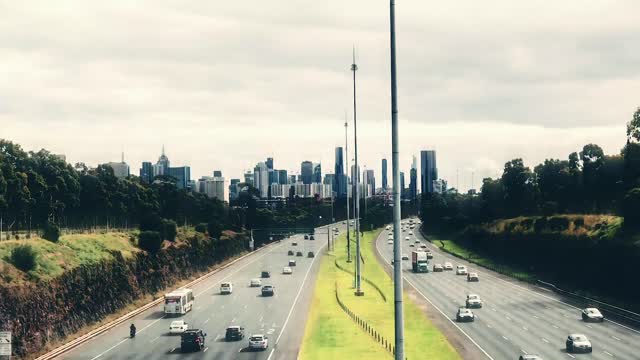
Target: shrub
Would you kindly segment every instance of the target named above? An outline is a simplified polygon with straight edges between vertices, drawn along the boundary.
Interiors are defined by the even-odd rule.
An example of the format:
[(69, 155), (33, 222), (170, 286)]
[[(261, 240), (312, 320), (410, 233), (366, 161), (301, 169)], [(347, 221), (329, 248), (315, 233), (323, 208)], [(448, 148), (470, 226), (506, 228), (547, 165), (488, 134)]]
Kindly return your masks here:
[(59, 240), (60, 235), (60, 231), (57, 225), (51, 222), (47, 222), (47, 223), (43, 229), (43, 238), (52, 242), (57, 243)]
[(210, 237), (214, 238), (219, 239), (223, 229), (221, 225), (217, 222), (216, 221), (212, 221), (208, 223), (207, 228)]
[(19, 245), (12, 250), (10, 258), (11, 258), (11, 261), (15, 267), (25, 272), (27, 272), (35, 269), (37, 265), (36, 261), (37, 257), (37, 254), (33, 248), (29, 245)]
[(162, 219), (161, 222), (162, 227), (161, 230), (162, 238), (170, 241), (173, 242), (175, 241), (177, 234), (177, 225), (175, 221), (167, 219)]
[(207, 232), (207, 228), (208, 224), (206, 223), (200, 223), (195, 226), (195, 231), (203, 234)]
[(161, 237), (159, 232), (155, 231), (142, 231), (139, 236), (138, 243), (138, 247), (149, 252), (156, 252), (161, 249), (163, 241), (162, 237)]
[(553, 231), (562, 231), (567, 230), (569, 226), (569, 222), (568, 218), (559, 216), (555, 217), (552, 217), (548, 219), (548, 224), (549, 228)]

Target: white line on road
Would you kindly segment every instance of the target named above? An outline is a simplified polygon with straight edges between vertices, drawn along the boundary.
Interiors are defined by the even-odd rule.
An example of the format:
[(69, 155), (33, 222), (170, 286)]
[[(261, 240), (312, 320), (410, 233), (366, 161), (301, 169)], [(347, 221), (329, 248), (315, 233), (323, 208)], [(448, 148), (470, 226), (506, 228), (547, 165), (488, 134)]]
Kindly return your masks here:
[[(91, 360), (94, 360), (99, 358), (103, 355), (115, 348), (117, 347), (126, 341), (130, 339), (131, 338), (125, 338), (119, 342), (103, 352), (92, 358)], [(137, 332), (138, 334), (142, 332), (149, 327), (166, 317), (164, 314), (162, 317), (156, 320), (144, 327), (138, 331)]]
[(235, 316), (231, 321), (233, 324), (236, 320), (236, 319)]
[(489, 328), (491, 328), (493, 327), (489, 324), (487, 324), (488, 329)]
[(157, 340), (158, 340), (160, 336), (158, 336), (156, 337), (149, 342), (152, 343)]
[(590, 325), (586, 324), (586, 328), (587, 327), (591, 329), (594, 328)]
[(603, 351), (605, 354), (611, 356), (609, 357), (614, 357), (614, 355), (606, 351)]
[(203, 325), (209, 322), (210, 320), (210, 318), (206, 319), (203, 323)]
[(549, 340), (545, 339), (547, 338), (542, 338), (542, 342), (543, 341), (546, 343), (550, 343)]
[(206, 348), (202, 351), (205, 352), (210, 348), (208, 347), (204, 347)]
[(176, 348), (172, 348), (170, 351), (170, 353), (173, 353), (174, 352)]
[(528, 328), (524, 326), (523, 327), (522, 326), (523, 330), (528, 331)]
[(555, 325), (551, 325), (556, 329), (560, 329), (559, 328), (558, 326), (554, 324)]
[(617, 337), (612, 335), (611, 337), (616, 340), (619, 341), (621, 341), (621, 339)]
[(509, 341), (509, 339), (507, 337), (503, 336), (502, 337), (503, 339), (507, 341)]
[(272, 348), (267, 360), (270, 360), (274, 352), (274, 349)]
[(506, 319), (510, 321), (513, 320), (508, 316), (506, 316)]
[(218, 334), (217, 336), (216, 334), (216, 338), (215, 336), (214, 341), (216, 341), (222, 336)]
[(572, 355), (567, 353), (568, 356), (572, 358), (574, 358), (576, 357)]
[(525, 355), (529, 353), (525, 350), (523, 349), (520, 349), (522, 353), (526, 354)]

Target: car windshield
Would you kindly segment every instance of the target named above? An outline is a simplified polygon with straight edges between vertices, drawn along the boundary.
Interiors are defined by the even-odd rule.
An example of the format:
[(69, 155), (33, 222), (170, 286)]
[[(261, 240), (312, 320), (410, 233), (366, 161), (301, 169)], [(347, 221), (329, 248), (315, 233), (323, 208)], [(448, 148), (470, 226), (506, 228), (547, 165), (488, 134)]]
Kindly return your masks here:
[(249, 339), (252, 341), (262, 341), (263, 339), (263, 337), (261, 336), (253, 336)]
[(573, 337), (573, 340), (576, 341), (585, 341), (587, 340), (586, 337), (579, 335), (577, 335)]

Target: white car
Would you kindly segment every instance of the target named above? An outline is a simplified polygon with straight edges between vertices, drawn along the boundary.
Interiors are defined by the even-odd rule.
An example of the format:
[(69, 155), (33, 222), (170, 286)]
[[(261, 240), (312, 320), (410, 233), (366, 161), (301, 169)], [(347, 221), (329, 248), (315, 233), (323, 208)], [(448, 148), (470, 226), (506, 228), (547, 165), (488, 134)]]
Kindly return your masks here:
[(266, 350), (268, 347), (268, 338), (265, 336), (261, 334), (254, 334), (256, 335), (252, 335), (249, 339), (249, 348), (252, 349)]
[(593, 349), (592, 348), (592, 344), (586, 336), (582, 334), (570, 334), (566, 341), (566, 349), (567, 353), (575, 353), (580, 352), (591, 353)]
[(250, 287), (259, 287), (263, 284), (261, 284), (261, 280), (258, 278), (252, 278), (250, 282)]
[(415, 242), (417, 244), (421, 243), (420, 242), (420, 240), (416, 239)]
[(401, 258), (403, 260), (409, 260), (409, 259), (408, 255), (404, 254), (403, 254)]
[(231, 282), (222, 282), (220, 286), (220, 294), (232, 294), (233, 290), (233, 286)]
[(389, 225), (387, 225), (386, 228), (387, 231), (391, 229), (391, 226)]
[(462, 265), (457, 265), (456, 272), (457, 275), (467, 275), (468, 273), (466, 266)]
[(405, 236), (405, 240), (408, 241), (411, 239), (407, 236), (406, 238)]
[(170, 323), (169, 332), (171, 334), (179, 334), (184, 333), (187, 329), (188, 331), (188, 324), (183, 320), (177, 320)]
[(411, 231), (410, 230), (408, 234), (410, 235), (413, 235), (413, 232)]
[(395, 242), (392, 240), (388, 240), (387, 244), (392, 244)]
[(602, 313), (596, 308), (587, 308), (582, 310), (582, 317), (583, 321), (587, 322), (588, 321), (602, 322), (604, 321), (604, 317)]
[(464, 308), (459, 308), (456, 317), (457, 322), (472, 322), (475, 320), (475, 316), (471, 310)]
[(282, 273), (285, 274), (292, 274), (292, 268), (288, 266), (286, 266), (285, 268), (284, 266)]
[(453, 270), (453, 266), (452, 263), (448, 262), (445, 262), (444, 265), (444, 270)]
[(470, 272), (467, 276), (467, 281), (470, 282), (479, 282), (479, 277), (477, 273), (475, 272)]
[(466, 303), (466, 307), (469, 308), (482, 308), (482, 301), (479, 296), (479, 295), (474, 294), (471, 294), (467, 295)]

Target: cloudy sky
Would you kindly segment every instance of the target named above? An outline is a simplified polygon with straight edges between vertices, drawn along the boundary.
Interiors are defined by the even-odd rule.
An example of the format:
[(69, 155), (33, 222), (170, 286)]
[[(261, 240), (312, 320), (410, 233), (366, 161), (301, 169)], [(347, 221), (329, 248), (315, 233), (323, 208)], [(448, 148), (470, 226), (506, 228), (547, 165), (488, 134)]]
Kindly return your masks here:
[[(351, 119), (351, 49), (357, 46), (359, 153), (361, 165), (374, 169), (379, 184), (380, 158), (390, 156), (390, 120), (388, 2), (375, 0), (119, 1), (0, 1), (0, 137), (20, 143), (27, 150), (47, 149), (66, 155), (69, 162), (82, 161), (90, 165), (119, 160), (122, 151), (135, 174), (143, 160), (157, 161), (163, 143), (173, 165), (191, 165), (193, 178), (221, 169), (227, 178), (236, 177), (268, 156), (275, 157), (275, 167), (299, 172), (301, 160), (321, 161), (325, 172), (333, 170), (335, 146), (343, 145), (345, 110)], [(640, 0), (574, 0), (552, 1), (475, 0), (439, 1), (397, 0), (398, 66), (401, 151), (401, 170), (408, 172), (412, 155), (424, 149), (436, 149), (440, 174), (454, 186), (459, 168), (461, 190), (471, 186), (471, 172), (475, 173), (476, 187), (482, 177), (498, 175), (505, 161), (519, 156), (532, 166), (550, 157), (563, 158), (591, 141), (601, 145), (607, 153), (617, 153), (625, 141), (625, 125), (640, 102), (640, 21)]]

